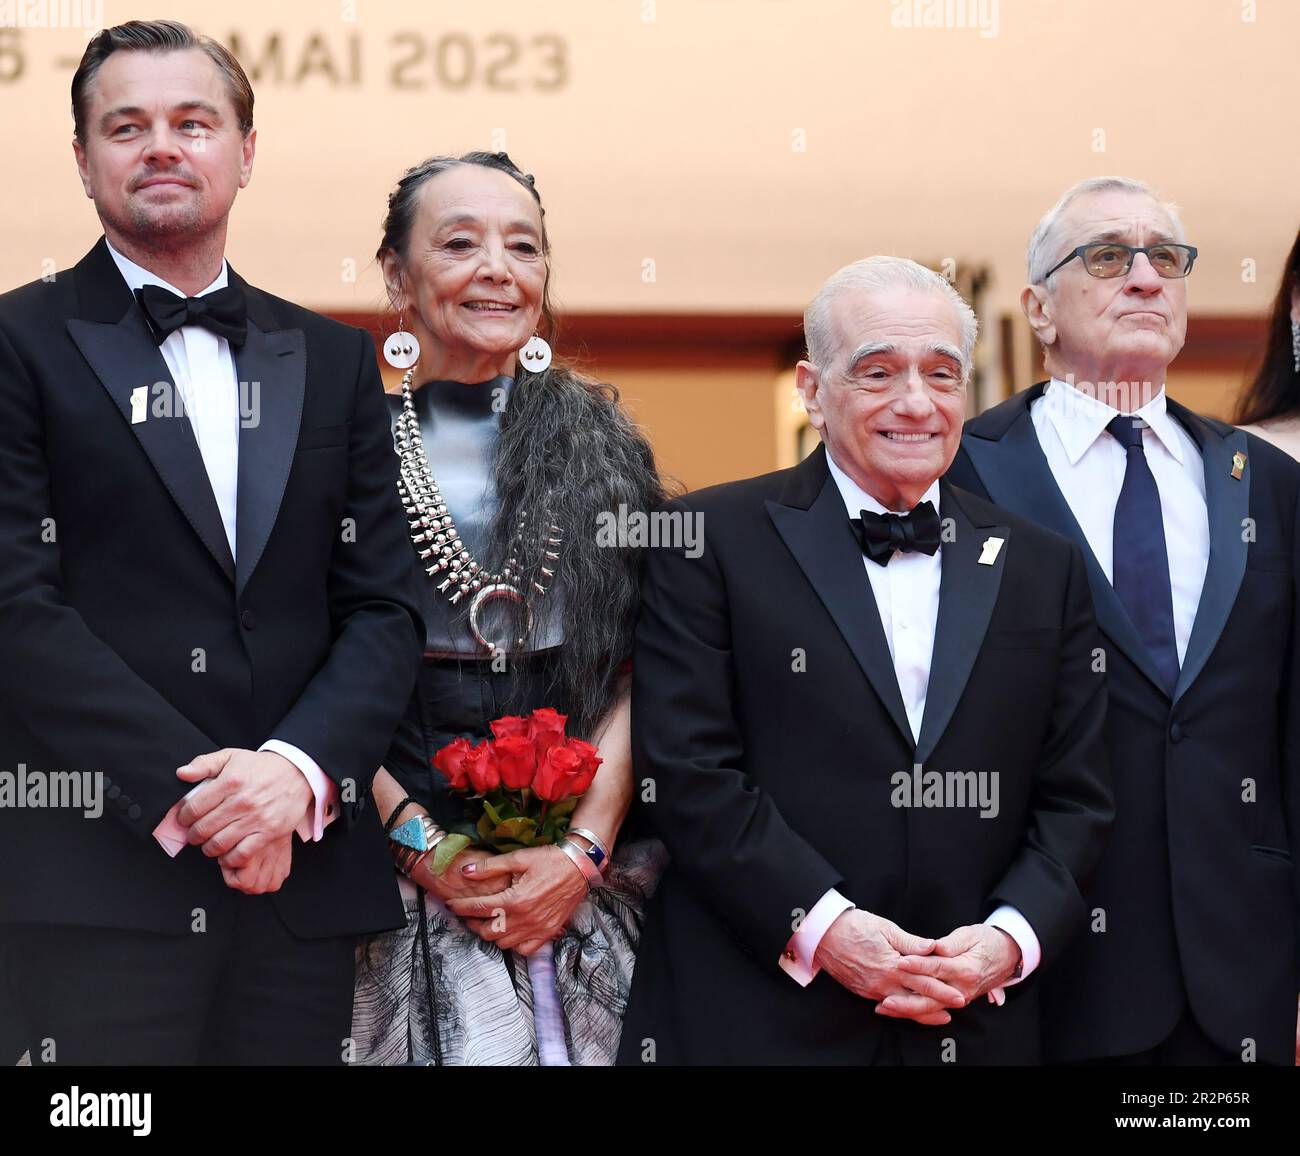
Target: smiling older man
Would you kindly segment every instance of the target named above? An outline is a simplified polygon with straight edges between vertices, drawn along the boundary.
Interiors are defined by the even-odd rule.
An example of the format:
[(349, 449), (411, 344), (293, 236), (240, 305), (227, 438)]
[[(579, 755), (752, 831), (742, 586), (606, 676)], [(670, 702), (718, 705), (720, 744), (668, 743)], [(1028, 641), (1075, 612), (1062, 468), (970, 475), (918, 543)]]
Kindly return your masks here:
[(634, 662), (633, 743), (639, 778), (654, 785), (642, 809), (673, 858), (649, 911), (622, 1038), (623, 1063), (1032, 1063), (1039, 1055), (1037, 984), (1013, 985), (1053, 959), (1085, 921), (1081, 890), (1100, 852), (1112, 812), (1100, 736), (1106, 689), (1091, 664), (1096, 632), (1079, 548), (939, 480), (958, 448), (975, 332), (975, 316), (945, 280), (911, 261), (877, 256), (844, 268), (821, 289), (804, 319), (810, 357), (798, 369), (798, 389), (824, 444), (796, 468), (704, 491), (673, 504), (703, 521), (704, 552), (662, 549), (649, 552)]
[(970, 422), (949, 479), (1073, 539), (1085, 552), (1110, 681), (1107, 742), (1114, 770), (1117, 816), (1114, 837), (1087, 898), (1092, 924), (1044, 984), (1045, 1052), (1057, 1060), (1157, 1064), (1292, 1063), (1298, 967), (1294, 849), (1300, 831), (1300, 641), (1296, 591), (1300, 470), (1288, 456), (1250, 435), (1189, 411), (1165, 395), (1166, 370), (1184, 345), (1187, 277), (1198, 252), (1186, 243), (1178, 215), (1145, 185), (1125, 178), (1093, 178), (1068, 190), (1032, 233), (1022, 306), (1043, 347), (1050, 378)]

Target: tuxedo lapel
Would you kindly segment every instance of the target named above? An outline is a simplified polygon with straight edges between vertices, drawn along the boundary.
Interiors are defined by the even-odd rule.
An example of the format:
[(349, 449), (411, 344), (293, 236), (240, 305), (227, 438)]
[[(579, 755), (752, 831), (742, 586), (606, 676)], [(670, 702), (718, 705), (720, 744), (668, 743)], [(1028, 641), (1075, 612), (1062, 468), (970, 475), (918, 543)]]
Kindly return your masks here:
[(1099, 628), (1163, 693), (1167, 693), (1152, 657), (1092, 551), (1083, 532), (1055, 480), (1039, 442), (1029, 411), (1029, 404), (1043, 394), (1045, 383), (1039, 384), (968, 424), (962, 444), (991, 501), (1073, 540), (1083, 552)]
[[(164, 486), (222, 570), (233, 580), (235, 571), (223, 523), (190, 422), (181, 410), (178, 393), (167, 366), (139, 308), (102, 240), (74, 269), (82, 316), (67, 320), (66, 328), (153, 466)], [(165, 385), (173, 416), (153, 416), (157, 384)], [(133, 421), (132, 394), (141, 389), (145, 391), (144, 421)]]
[(861, 548), (852, 531), (844, 502), (827, 466), (824, 447), (820, 447), (794, 470), (780, 501), (767, 501), (766, 506), (773, 524), (830, 615), (858, 663), (910, 749), (914, 742), (885, 635), (864, 564)]
[(243, 346), (234, 351), (241, 404), (236, 525), (236, 594), (241, 595), (262, 554), (277, 517), (295, 453), (305, 398), (306, 355), (305, 338), (302, 329), (264, 330), (258, 320), (270, 327), (274, 322), (262, 308), (262, 297), (231, 270), (229, 283), (244, 288), (249, 305), (248, 336)]
[[(68, 320), (68, 331), (112, 399), (174, 500), (240, 595), (263, 552), (277, 517), (293, 460), (305, 398), (306, 353), (304, 333), (299, 329), (275, 329), (275, 319), (264, 297), (230, 269), (229, 283), (244, 290), (248, 304), (248, 336), (243, 346), (232, 349), (239, 383), (240, 422), (236, 517), (236, 558), (232, 558), (224, 527), (191, 423), (180, 407), (178, 391), (142, 313), (102, 240), (75, 269), (81, 317)], [(167, 384), (175, 416), (153, 416), (154, 383)], [(132, 394), (143, 385), (147, 392), (146, 420), (133, 422)]]
[[(924, 713), (915, 756), (916, 764), (923, 764), (933, 752), (960, 701), (981, 648), (996, 603), (1007, 553), (1014, 548), (1007, 525), (973, 523), (950, 484), (940, 481), (940, 512), (944, 527), (944, 539), (940, 549), (941, 565), (940, 598)], [(1001, 538), (1003, 544), (990, 564), (979, 562), (989, 538)]]
[(1239, 479), (1233, 476), (1233, 456), (1240, 451), (1245, 461), (1246, 433), (1233, 427), (1211, 424), (1171, 399), (1166, 402), (1171, 415), (1181, 422), (1198, 444), (1203, 463), (1210, 547), (1206, 576), (1174, 696), (1176, 703), (1198, 676), (1215, 647), (1235, 603), (1245, 572), (1248, 548), (1245, 533), (1249, 509), (1251, 475), (1248, 462)]

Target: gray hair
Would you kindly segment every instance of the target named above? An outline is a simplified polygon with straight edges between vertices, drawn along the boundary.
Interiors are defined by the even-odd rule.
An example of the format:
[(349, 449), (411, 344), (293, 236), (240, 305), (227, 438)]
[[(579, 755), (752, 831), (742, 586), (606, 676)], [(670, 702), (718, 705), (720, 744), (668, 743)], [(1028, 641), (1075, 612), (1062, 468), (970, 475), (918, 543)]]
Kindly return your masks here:
[[(533, 576), (547, 563), (549, 524), (563, 529), (560, 574), (565, 586), (561, 617), (563, 644), (556, 662), (511, 662), (514, 691), (499, 702), (497, 714), (520, 714), (539, 701), (569, 715), (569, 734), (589, 740), (613, 702), (620, 667), (631, 653), (633, 628), (639, 606), (641, 551), (634, 543), (611, 548), (599, 535), (600, 514), (626, 509), (630, 515), (651, 515), (668, 497), (648, 439), (623, 408), (616, 387), (583, 376), (558, 360), (539, 374), (521, 370), (509, 395), (492, 466), (499, 505), (489, 531), (489, 558), (518, 557), (520, 573)], [(523, 637), (537, 600), (531, 583), (525, 583), (525, 603), (506, 603), (507, 638)], [(528, 532), (519, 530), (520, 511), (545, 511), (545, 519), (534, 516)]]
[(944, 295), (955, 308), (961, 325), (961, 347), (964, 376), (969, 377), (979, 323), (972, 308), (945, 277), (909, 259), (892, 256), (876, 255), (856, 261), (838, 270), (823, 284), (806, 309), (804, 316), (804, 328), (808, 360), (818, 367), (829, 365), (835, 351), (830, 311), (839, 292), (849, 289), (876, 291), (902, 288)]
[(1175, 241), (1184, 242), (1185, 235), (1177, 206), (1172, 202), (1163, 201), (1151, 187), (1143, 182), (1122, 176), (1100, 176), (1084, 179), (1068, 189), (1040, 220), (1029, 239), (1027, 254), (1027, 267), (1030, 283), (1039, 284), (1045, 281), (1047, 272), (1063, 254), (1057, 253), (1063, 241), (1061, 226), (1065, 210), (1079, 197), (1089, 193), (1116, 190), (1145, 194), (1158, 202), (1169, 217), (1172, 225)]

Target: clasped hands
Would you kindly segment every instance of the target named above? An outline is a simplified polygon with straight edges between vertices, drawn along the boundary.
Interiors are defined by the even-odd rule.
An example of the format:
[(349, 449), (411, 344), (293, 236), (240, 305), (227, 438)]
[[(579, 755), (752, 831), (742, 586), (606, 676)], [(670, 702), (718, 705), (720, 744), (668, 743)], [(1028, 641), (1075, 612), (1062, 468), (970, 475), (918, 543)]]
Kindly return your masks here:
[(292, 762), (275, 752), (228, 748), (199, 756), (177, 770), (176, 775), (184, 781), (204, 784), (184, 801), (177, 814), (178, 822), (187, 829), (188, 843), (200, 846), (204, 854), (218, 861), (226, 886), (251, 895), (277, 891), (291, 872), (291, 837), (315, 796), (305, 776)]
[(534, 953), (548, 941), (558, 938), (588, 891), (583, 875), (557, 846), (544, 846), (497, 854), (475, 846), (462, 851), (439, 877), (422, 864), (417, 882), (435, 893), (468, 929), (485, 941), (526, 956)]
[(842, 985), (863, 998), (876, 1001), (876, 1014), (937, 1026), (951, 1022), (950, 1009), (963, 1007), (1011, 979), (1020, 961), (1020, 950), (1011, 936), (990, 924), (965, 925), (938, 939), (919, 937), (901, 929), (894, 922), (855, 908), (840, 915), (823, 936), (814, 960)]

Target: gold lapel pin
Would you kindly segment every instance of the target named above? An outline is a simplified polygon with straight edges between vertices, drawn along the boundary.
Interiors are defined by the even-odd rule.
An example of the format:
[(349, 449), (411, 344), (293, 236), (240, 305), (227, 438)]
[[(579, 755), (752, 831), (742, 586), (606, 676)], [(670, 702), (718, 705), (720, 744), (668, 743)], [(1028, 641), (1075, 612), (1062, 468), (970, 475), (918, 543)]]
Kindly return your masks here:
[(1233, 454), (1231, 474), (1232, 478), (1238, 480), (1242, 479), (1247, 460), (1245, 453), (1238, 451)]

